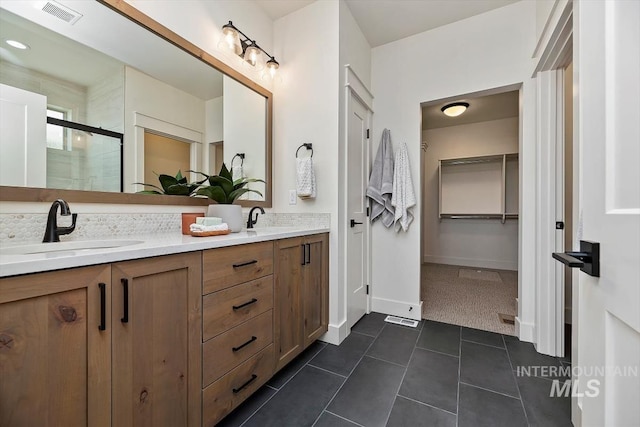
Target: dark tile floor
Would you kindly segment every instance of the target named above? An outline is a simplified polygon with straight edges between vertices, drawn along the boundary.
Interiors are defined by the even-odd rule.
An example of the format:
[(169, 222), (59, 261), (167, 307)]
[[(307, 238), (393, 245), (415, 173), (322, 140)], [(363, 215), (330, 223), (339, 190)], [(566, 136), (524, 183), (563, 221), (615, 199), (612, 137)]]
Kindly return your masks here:
[[(345, 426), (510, 426), (571, 426), (569, 397), (549, 397), (554, 378), (517, 375), (519, 367), (538, 366), (569, 366), (569, 360), (545, 356), (536, 352), (532, 344), (521, 342), (514, 337), (430, 321), (422, 321), (416, 329), (384, 323), (385, 314), (371, 313), (360, 320), (339, 347), (317, 342), (277, 374), (263, 387), (219, 424), (223, 426)], [(530, 375), (543, 372), (531, 370)]]

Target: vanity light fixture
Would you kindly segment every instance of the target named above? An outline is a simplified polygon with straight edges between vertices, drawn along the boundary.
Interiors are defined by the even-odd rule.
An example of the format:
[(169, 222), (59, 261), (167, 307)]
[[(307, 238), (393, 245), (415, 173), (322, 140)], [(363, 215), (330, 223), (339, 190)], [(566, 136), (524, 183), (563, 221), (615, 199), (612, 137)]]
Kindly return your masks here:
[(230, 21), (222, 27), (224, 48), (235, 53), (242, 58), (249, 64), (260, 70), (265, 67), (263, 60), (262, 52), (270, 59), (266, 62), (266, 68), (269, 73), (271, 78), (275, 77), (276, 72), (279, 67), (279, 63), (275, 60), (274, 56), (272, 56), (259, 46), (256, 41), (251, 39), (245, 34), (233, 25), (232, 21)]
[(456, 117), (464, 113), (470, 104), (465, 102), (457, 102), (448, 104), (441, 108), (441, 111), (446, 115), (450, 117)]
[(4, 41), (9, 45), (17, 49), (23, 50), (27, 50), (30, 49), (30, 46), (16, 40), (15, 40), (8, 39)]

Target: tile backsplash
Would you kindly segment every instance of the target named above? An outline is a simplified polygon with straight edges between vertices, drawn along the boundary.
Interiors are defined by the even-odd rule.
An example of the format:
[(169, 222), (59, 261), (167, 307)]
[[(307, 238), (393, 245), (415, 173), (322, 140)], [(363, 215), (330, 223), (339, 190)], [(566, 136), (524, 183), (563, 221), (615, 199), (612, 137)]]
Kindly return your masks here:
[[(71, 235), (61, 236), (61, 240), (84, 240), (152, 235), (181, 232), (181, 213), (145, 213), (109, 214), (86, 213), (78, 215), (75, 231)], [(0, 217), (0, 244), (10, 243), (14, 244), (37, 243), (42, 241), (47, 221), (47, 214), (36, 214), (2, 213)], [(269, 227), (304, 226), (329, 228), (331, 214), (319, 213), (267, 213), (259, 216), (256, 228)], [(58, 217), (59, 226), (70, 226), (71, 217)], [(246, 222), (248, 212), (244, 212), (244, 217)]]

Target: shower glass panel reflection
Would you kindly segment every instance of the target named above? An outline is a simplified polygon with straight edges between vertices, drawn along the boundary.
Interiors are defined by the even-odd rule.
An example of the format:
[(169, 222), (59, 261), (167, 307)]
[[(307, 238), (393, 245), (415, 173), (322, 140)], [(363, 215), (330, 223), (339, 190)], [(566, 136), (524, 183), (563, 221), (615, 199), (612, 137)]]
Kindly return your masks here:
[(123, 188), (122, 176), (123, 134), (55, 118), (47, 117), (47, 137), (46, 176), (47, 188), (94, 191), (117, 192), (122, 192)]

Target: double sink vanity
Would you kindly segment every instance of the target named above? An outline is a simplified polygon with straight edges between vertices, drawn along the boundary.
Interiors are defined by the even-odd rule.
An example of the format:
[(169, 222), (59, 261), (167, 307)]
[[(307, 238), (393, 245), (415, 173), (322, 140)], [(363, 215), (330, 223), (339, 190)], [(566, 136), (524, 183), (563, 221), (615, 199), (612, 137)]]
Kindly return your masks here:
[(1, 247), (0, 258), (0, 425), (183, 426), (213, 426), (328, 329), (328, 228), (273, 227), (205, 238), (171, 234), (122, 240), (75, 241)]
[[(122, 234), (119, 240), (93, 238), (56, 242), (56, 235), (44, 239), (53, 243), (0, 247), (0, 426), (213, 426), (328, 329), (328, 227), (263, 227), (217, 237), (195, 237), (164, 233), (153, 237)], [(16, 141), (16, 153), (26, 153), (25, 147), (38, 144), (32, 159), (5, 158), (0, 179), (0, 203), (49, 202), (61, 198), (84, 204), (197, 206), (200, 211), (209, 203), (205, 200), (179, 196), (130, 194), (141, 189), (131, 183), (146, 182), (144, 170), (155, 170), (143, 161), (146, 135), (169, 135), (189, 144), (190, 170), (218, 171), (218, 161), (230, 166), (237, 155), (246, 155), (245, 174), (263, 180), (262, 200), (238, 200), (240, 206), (272, 207), (272, 92), (121, 0), (102, 0), (73, 3), (81, 19), (72, 26), (59, 26), (32, 1), (6, 2), (0, 8), (0, 20), (4, 29), (26, 29), (34, 34), (31, 51), (53, 52), (46, 44), (63, 35), (65, 54), (75, 52), (80, 65), (98, 64), (96, 76), (83, 72), (84, 81), (73, 81), (75, 67), (69, 58), (42, 66), (36, 60), (30, 69), (25, 58), (6, 64), (1, 89), (32, 92), (41, 107), (19, 108), (21, 120), (6, 121), (29, 131)], [(44, 111), (52, 105), (74, 113), (58, 119), (70, 129), (86, 130), (77, 136), (45, 148), (44, 127), (56, 117), (45, 117)], [(92, 133), (99, 128), (119, 133), (118, 150), (109, 153), (114, 163), (90, 163), (106, 156), (94, 156)], [(70, 157), (88, 160), (74, 171), (55, 167)], [(47, 226), (47, 230), (67, 235), (75, 228), (75, 217), (71, 227)], [(58, 85), (79, 88), (73, 98), (68, 90), (43, 91)], [(121, 217), (116, 222), (120, 231), (136, 222)], [(3, 238), (19, 240), (15, 233), (3, 231)], [(114, 58), (92, 56), (100, 49)], [(34, 74), (49, 84), (32, 84)], [(102, 95), (89, 103), (87, 93)], [(40, 112), (35, 121), (24, 112)], [(148, 64), (164, 64), (154, 69)], [(158, 60), (148, 59), (157, 52)]]

